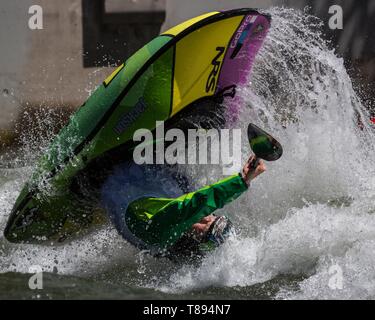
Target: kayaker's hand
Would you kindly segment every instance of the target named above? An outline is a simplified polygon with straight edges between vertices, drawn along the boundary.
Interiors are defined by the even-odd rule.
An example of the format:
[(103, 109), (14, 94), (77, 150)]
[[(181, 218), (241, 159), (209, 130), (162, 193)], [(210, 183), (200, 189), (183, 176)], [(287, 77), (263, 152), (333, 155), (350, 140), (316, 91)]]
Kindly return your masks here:
[(244, 180), (246, 181), (247, 185), (249, 185), (251, 181), (252, 180), (256, 178), (259, 175), (266, 171), (266, 167), (264, 161), (260, 159), (256, 168), (249, 167), (254, 158), (254, 156), (250, 156), (250, 157), (245, 164), (243, 168), (241, 173)]

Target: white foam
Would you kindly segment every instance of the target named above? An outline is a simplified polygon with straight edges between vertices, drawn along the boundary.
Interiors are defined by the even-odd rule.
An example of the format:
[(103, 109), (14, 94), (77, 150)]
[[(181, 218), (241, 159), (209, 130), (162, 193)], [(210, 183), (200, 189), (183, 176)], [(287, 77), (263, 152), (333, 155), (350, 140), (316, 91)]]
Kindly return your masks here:
[[(375, 279), (372, 279), (374, 254), (372, 248), (375, 235), (374, 205), (375, 193), (375, 173), (374, 132), (366, 123), (363, 132), (358, 127), (356, 121), (356, 111), (366, 120), (366, 113), (343, 65), (343, 60), (337, 57), (320, 38), (318, 33), (312, 31), (306, 26), (317, 21), (292, 10), (279, 8), (270, 11), (273, 17), (273, 27), (255, 64), (250, 86), (240, 92), (250, 106), (242, 112), (241, 128), (245, 128), (249, 120), (270, 130), (284, 145), (284, 156), (276, 162), (268, 165), (268, 171), (253, 184), (250, 191), (240, 199), (225, 208), (242, 227), (241, 235), (207, 258), (200, 268), (185, 267), (171, 277), (168, 283), (159, 287), (166, 291), (187, 290), (212, 286), (249, 286), (272, 279), (279, 275), (303, 275), (308, 278), (301, 282), (299, 291), (281, 290), (277, 298), (371, 298), (375, 289)], [(330, 268), (337, 265), (343, 267), (344, 290), (333, 290), (329, 285)], [(210, 176), (210, 171), (200, 172), (200, 176)], [(244, 154), (248, 153), (248, 147), (244, 146)]]

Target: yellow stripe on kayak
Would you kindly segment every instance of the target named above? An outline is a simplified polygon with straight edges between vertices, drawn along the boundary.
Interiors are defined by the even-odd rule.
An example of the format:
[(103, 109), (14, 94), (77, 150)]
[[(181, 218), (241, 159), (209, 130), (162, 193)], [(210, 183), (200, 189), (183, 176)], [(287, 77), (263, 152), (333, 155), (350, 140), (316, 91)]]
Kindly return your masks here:
[(211, 74), (214, 67), (213, 61), (219, 54), (218, 48), (224, 48), (224, 52), (219, 57), (216, 61), (220, 61), (220, 69), (231, 38), (239, 26), (243, 18), (243, 15), (214, 22), (196, 30), (179, 41), (176, 45), (175, 67), (174, 73), (173, 103), (171, 116), (175, 115), (179, 111), (194, 101), (200, 98), (213, 95), (216, 88), (219, 71), (215, 76), (215, 87), (210, 86), (210, 90), (206, 93), (206, 87), (209, 80), (213, 80)]
[(162, 35), (171, 35), (175, 36), (177, 35), (192, 25), (208, 17), (218, 14), (219, 12), (215, 11), (217, 12), (211, 12), (195, 17), (180, 24), (164, 32)]
[(105, 79), (103, 83), (106, 88), (110, 83), (120, 71), (124, 68), (125, 64), (126, 63), (122, 63), (114, 72), (113, 70), (113, 73)]

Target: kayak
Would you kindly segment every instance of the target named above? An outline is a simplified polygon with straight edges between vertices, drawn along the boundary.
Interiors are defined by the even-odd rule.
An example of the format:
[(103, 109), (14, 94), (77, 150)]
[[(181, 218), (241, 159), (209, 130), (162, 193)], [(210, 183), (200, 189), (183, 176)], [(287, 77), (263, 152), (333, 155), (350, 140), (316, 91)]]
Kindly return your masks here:
[(188, 109), (198, 116), (207, 112), (206, 103), (212, 101), (226, 107), (217, 109), (217, 113), (229, 112), (235, 114), (241, 102), (236, 89), (246, 84), (257, 53), (260, 49), (270, 27), (271, 17), (251, 9), (237, 9), (223, 12), (210, 12), (184, 22), (156, 37), (124, 62), (109, 76), (71, 117), (67, 124), (54, 139), (48, 149), (38, 162), (33, 174), (21, 191), (8, 220), (4, 233), (7, 240), (11, 242), (42, 243), (55, 241), (61, 242), (106, 221), (105, 213), (100, 209), (94, 210), (97, 195), (89, 190), (98, 189), (112, 172), (116, 164), (131, 156), (134, 145), (133, 134), (140, 128), (155, 130), (157, 121), (173, 122), (184, 118)]

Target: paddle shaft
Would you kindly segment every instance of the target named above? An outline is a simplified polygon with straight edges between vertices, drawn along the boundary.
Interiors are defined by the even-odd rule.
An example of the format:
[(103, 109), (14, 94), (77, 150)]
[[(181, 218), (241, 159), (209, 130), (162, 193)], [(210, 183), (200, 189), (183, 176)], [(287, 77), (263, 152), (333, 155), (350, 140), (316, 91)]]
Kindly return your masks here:
[(255, 155), (253, 160), (251, 162), (249, 166), (249, 167), (254, 169), (258, 166), (260, 159), (261, 158), (259, 158)]

